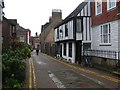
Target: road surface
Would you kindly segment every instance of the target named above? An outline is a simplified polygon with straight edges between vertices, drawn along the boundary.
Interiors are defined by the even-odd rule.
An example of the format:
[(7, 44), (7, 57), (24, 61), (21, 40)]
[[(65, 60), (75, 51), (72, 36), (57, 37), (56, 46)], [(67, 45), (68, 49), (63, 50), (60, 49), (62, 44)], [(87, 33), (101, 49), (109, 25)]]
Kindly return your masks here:
[(95, 69), (95, 68), (79, 67), (78, 66), (69, 64), (51, 57), (42, 53), (38, 53), (40, 54), (38, 55), (37, 56), (35, 52), (32, 52), (32, 56), (27, 62), (27, 82), (28, 88), (37, 88), (35, 89), (42, 88), (97, 88), (97, 90), (102, 88), (109, 88), (111, 90), (119, 90), (115, 88), (119, 88), (120, 79), (119, 78), (108, 73), (106, 73), (102, 71)]

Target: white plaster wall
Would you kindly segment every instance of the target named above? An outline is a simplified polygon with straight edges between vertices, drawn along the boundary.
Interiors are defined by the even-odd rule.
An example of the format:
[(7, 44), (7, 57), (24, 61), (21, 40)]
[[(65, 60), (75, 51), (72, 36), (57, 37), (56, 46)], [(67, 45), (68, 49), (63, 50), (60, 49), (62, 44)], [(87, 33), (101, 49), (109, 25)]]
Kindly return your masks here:
[(113, 22), (109, 22), (111, 26), (111, 46), (100, 46), (101, 40), (100, 36), (101, 30), (101, 25), (93, 27), (92, 28), (92, 41), (91, 48), (94, 50), (105, 50), (118, 51), (118, 21), (111, 21)]
[(91, 9), (90, 2), (92, 1), (89, 1), (88, 6), (88, 16), (91, 16)]
[(118, 51), (120, 51), (120, 20), (118, 20)]
[(69, 58), (73, 64), (74, 62), (75, 64), (75, 44), (76, 43), (72, 42), (72, 57), (69, 57), (69, 42), (67, 42), (66, 45), (66, 50), (67, 48), (66, 52), (66, 56), (64, 56), (64, 45), (63, 47), (64, 44), (62, 42), (62, 48), (63, 46), (62, 51), (62, 57), (68, 60), (67, 61), (69, 61)]
[(76, 33), (76, 40), (82, 40), (82, 33)]
[(83, 41), (86, 41), (86, 18), (83, 18)]
[(91, 18), (87, 17), (89, 18), (83, 18), (83, 40), (82, 38), (83, 42), (88, 42), (89, 41), (90, 43), (91, 39), (91, 26), (90, 28), (91, 24)]
[(72, 20), (67, 23), (68, 27), (68, 35), (69, 36), (65, 37), (65, 26), (64, 24), (64, 28), (63, 32), (64, 30), (63, 35), (63, 40), (72, 39), (73, 39), (73, 20)]
[[(85, 7), (83, 8), (77, 16), (89, 16), (91, 15), (90, 4), (90, 0), (89, 0)], [(83, 10), (84, 8), (84, 12), (83, 14)], [(88, 11), (88, 15), (87, 14)], [(80, 14), (81, 12), (81, 15)]]
[(72, 63), (75, 63), (75, 53), (76, 55), (75, 51), (76, 51), (75, 47), (75, 43), (73, 41), (72, 46)]
[(58, 39), (57, 38), (57, 29), (55, 29), (54, 34), (54, 38), (55, 42), (60, 40)]

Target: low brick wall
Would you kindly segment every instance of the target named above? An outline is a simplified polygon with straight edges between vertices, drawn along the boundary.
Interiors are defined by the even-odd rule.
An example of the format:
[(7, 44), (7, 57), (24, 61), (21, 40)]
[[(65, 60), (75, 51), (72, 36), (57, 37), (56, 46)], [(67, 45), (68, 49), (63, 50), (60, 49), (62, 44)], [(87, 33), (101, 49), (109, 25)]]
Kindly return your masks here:
[(110, 59), (98, 57), (91, 57), (91, 60), (94, 65), (96, 65), (100, 66), (104, 68), (109, 68), (113, 69), (117, 67), (117, 60), (113, 59)]

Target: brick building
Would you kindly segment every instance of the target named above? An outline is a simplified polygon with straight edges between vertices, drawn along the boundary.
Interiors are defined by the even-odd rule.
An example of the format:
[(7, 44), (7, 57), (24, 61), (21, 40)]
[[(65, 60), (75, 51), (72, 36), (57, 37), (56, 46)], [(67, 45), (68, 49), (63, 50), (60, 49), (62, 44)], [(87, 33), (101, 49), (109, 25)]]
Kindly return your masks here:
[(116, 52), (120, 51), (120, 36), (119, 38), (120, 30), (120, 0), (118, 3), (117, 0), (113, 0), (114, 2), (109, 1), (111, 0), (107, 0), (110, 2), (105, 2), (101, 0), (97, 0), (100, 2), (93, 2), (92, 7), (92, 46), (91, 48), (95, 50), (97, 50), (116, 51)]
[(92, 59), (95, 65), (96, 64), (98, 66), (107, 67), (116, 68), (114, 67), (120, 66), (120, 1), (118, 0), (95, 0), (95, 2), (92, 2), (92, 33), (92, 37), (91, 50), (86, 51), (87, 55), (94, 57)]
[(16, 34), (17, 36), (17, 40), (20, 42), (24, 42), (30, 45), (30, 43), (31, 31), (28, 29), (26, 29), (22, 27), (19, 25), (17, 28)]
[(77, 8), (66, 17), (60, 24), (55, 27), (55, 41), (57, 45), (57, 56), (66, 59), (66, 61), (68, 61), (74, 63), (79, 63), (79, 65), (82, 61), (82, 51), (91, 48), (91, 4), (90, 0), (85, 0), (85, 1), (79, 4)]
[(31, 41), (30, 41), (33, 48), (34, 49), (35, 49), (39, 48), (40, 50), (40, 38), (37, 34), (37, 33), (36, 31), (36, 36), (31, 36)]
[(32, 37), (33, 39), (33, 40), (32, 44), (34, 49), (35, 49), (39, 48), (37, 47), (40, 46), (40, 40), (39, 36)]
[(61, 10), (55, 9), (53, 10), (52, 11), (52, 17), (49, 18), (49, 22), (45, 23), (47, 24), (42, 25), (40, 37), (41, 49), (41, 51), (47, 54), (54, 56), (55, 54), (55, 50), (54, 35), (54, 30), (55, 26), (59, 24), (62, 20), (62, 14)]
[(9, 47), (14, 40), (16, 40), (16, 34), (17, 20), (15, 19), (8, 19), (4, 17), (3, 16), (2, 30), (2, 34), (3, 44)]

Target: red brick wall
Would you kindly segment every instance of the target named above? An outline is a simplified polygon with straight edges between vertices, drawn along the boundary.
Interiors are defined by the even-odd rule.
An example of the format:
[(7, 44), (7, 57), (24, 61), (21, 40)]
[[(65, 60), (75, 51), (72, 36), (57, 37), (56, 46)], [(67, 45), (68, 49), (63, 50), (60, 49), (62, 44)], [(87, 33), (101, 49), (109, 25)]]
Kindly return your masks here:
[(3, 21), (2, 30), (3, 42), (5, 44), (9, 45), (12, 37), (10, 33), (10, 29), (11, 31), (10, 26), (11, 26), (7, 19), (4, 19)]
[(96, 16), (95, 11), (95, 2), (92, 2), (92, 26), (99, 25), (99, 24), (103, 24), (103, 23), (115, 20), (120, 19), (120, 16), (116, 15), (120, 12), (120, 2), (117, 2), (117, 4), (116, 8), (115, 8), (111, 10), (107, 11), (107, 2), (102, 2), (102, 14)]
[(19, 27), (16, 32), (17, 32), (17, 39), (19, 42), (20, 38), (20, 37), (24, 37), (25, 39), (25, 43), (27, 43), (27, 31), (25, 31), (25, 29), (21, 27)]
[[(13, 27), (15, 27), (11, 22), (10, 21), (10, 20), (4, 17), (3, 19), (2, 28), (3, 44), (9, 47), (10, 46), (12, 42), (16, 40), (16, 29), (14, 28), (14, 29), (13, 31)], [(12, 32), (14, 31), (14, 33)]]

